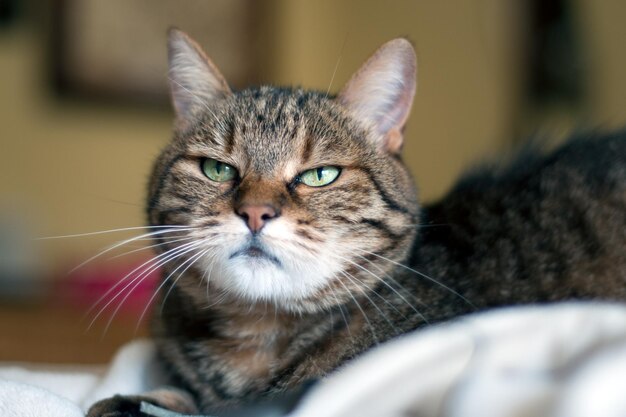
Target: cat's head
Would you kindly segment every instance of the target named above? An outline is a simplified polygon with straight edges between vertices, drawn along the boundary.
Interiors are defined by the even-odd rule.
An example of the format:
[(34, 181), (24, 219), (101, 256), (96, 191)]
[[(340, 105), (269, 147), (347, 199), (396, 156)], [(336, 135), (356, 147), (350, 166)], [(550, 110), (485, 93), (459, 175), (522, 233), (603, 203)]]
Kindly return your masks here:
[(198, 285), (209, 283), (209, 294), (227, 294), (249, 302), (269, 302), (288, 310), (314, 310), (348, 300), (378, 286), (394, 266), (405, 258), (415, 236), (418, 208), (411, 176), (399, 157), (403, 139), (402, 134), (415, 91), (416, 60), (412, 46), (404, 39), (393, 40), (383, 45), (356, 73), (336, 97), (313, 91), (265, 86), (233, 92), (217, 69), (195, 42), (182, 32), (174, 29), (169, 34), (170, 82), (176, 117), (174, 138), (158, 159), (151, 179), (148, 212), (151, 225), (188, 225), (191, 230), (182, 230), (165, 246), (172, 256), (170, 271), (180, 265), (189, 268), (184, 278), (188, 291), (197, 291)]

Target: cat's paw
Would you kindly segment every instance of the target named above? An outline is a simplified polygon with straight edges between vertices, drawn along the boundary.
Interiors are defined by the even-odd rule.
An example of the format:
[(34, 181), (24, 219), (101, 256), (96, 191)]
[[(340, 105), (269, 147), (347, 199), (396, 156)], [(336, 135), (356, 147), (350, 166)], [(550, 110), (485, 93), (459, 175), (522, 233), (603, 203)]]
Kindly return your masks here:
[(99, 401), (90, 407), (86, 417), (151, 417), (146, 414), (141, 412), (141, 402), (145, 401), (148, 399), (138, 396), (126, 396), (116, 395), (116, 396)]

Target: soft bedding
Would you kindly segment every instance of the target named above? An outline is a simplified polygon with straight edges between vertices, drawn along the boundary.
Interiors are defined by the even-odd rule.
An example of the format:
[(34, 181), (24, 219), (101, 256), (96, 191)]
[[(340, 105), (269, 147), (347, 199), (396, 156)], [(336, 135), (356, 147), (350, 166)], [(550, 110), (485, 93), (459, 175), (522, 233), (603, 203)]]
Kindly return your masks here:
[[(602, 303), (568, 303), (562, 304), (508, 308), (464, 317), (448, 323), (423, 329), (376, 348), (309, 390), (287, 414), (291, 417), (393, 417), (397, 416), (434, 417), (622, 417), (626, 415), (626, 306)], [(4, 417), (80, 417), (94, 401), (117, 394), (136, 394), (162, 384), (162, 376), (156, 363), (154, 346), (149, 340), (131, 342), (120, 350), (107, 369), (100, 370), (77, 368), (53, 371), (6, 364), (0, 367), (0, 415)], [(284, 404), (272, 407), (266, 405), (252, 406), (236, 414), (253, 417), (281, 415)], [(145, 412), (156, 416), (168, 417), (172, 414), (146, 405)]]

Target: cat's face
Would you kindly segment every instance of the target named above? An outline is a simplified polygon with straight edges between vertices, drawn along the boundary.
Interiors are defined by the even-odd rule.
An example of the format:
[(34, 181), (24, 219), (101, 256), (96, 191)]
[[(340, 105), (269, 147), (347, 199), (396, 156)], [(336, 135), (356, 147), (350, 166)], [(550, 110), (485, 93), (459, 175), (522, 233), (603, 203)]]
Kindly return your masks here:
[(170, 59), (173, 96), (178, 118), (175, 138), (157, 161), (151, 183), (148, 212), (152, 225), (183, 225), (191, 228), (176, 234), (183, 239), (164, 246), (170, 251), (188, 244), (170, 269), (189, 266), (183, 286), (193, 292), (199, 284), (209, 285), (209, 294), (228, 294), (250, 302), (263, 301), (290, 310), (310, 310), (335, 304), (376, 286), (396, 262), (404, 258), (414, 237), (417, 208), (415, 192), (410, 176), (398, 157), (402, 137), (400, 132), (409, 110), (414, 88), (414, 59), (412, 48), (404, 41), (393, 41), (379, 50), (335, 99), (313, 92), (265, 87), (232, 93), (215, 68), (192, 41), (179, 31), (173, 31), (170, 37)]

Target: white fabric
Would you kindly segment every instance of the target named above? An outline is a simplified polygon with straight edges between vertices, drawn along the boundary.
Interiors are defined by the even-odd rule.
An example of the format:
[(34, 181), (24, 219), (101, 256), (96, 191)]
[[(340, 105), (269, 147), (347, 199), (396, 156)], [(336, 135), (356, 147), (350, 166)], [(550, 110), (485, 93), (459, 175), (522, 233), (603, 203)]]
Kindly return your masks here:
[[(573, 303), (538, 307), (518, 307), (470, 316), (413, 333), (373, 350), (318, 385), (293, 413), (290, 417), (389, 417), (418, 415), (422, 417), (625, 417), (626, 411), (626, 306), (610, 304)], [(0, 417), (80, 417), (94, 401), (116, 394), (136, 394), (159, 385), (161, 377), (154, 360), (154, 345), (148, 341), (136, 341), (122, 348), (104, 374), (93, 371), (35, 371), (13, 366), (0, 367)]]
[(0, 367), (0, 417), (65, 417), (84, 416), (84, 412), (97, 400), (109, 397), (117, 393), (128, 394), (137, 394), (153, 388), (162, 382), (160, 371), (154, 360), (155, 349), (152, 342), (145, 340), (138, 340), (128, 344), (119, 350), (106, 372), (95, 369), (82, 369), (75, 367), (66, 371), (32, 370), (30, 366), (21, 368), (15, 365)]
[(534, 307), (518, 307), (469, 316), (446, 324), (410, 334), (370, 352), (325, 381), (305, 399), (292, 417), (382, 417), (411, 416), (432, 417), (626, 417), (626, 307), (621, 305), (581, 303)]
[(36, 386), (12, 381), (0, 380), (0, 414), (4, 417), (83, 417), (82, 410), (73, 402), (59, 395), (54, 394), (50, 391)]

